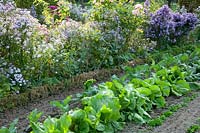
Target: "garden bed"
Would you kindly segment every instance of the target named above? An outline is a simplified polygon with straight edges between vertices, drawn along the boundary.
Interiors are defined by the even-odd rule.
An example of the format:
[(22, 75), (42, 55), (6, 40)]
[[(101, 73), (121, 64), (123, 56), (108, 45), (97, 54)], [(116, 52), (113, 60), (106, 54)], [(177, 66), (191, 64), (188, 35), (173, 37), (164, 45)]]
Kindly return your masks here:
[[(186, 133), (188, 128), (195, 123), (196, 119), (200, 117), (200, 102), (199, 104), (200, 98), (200, 91), (192, 91), (192, 92), (182, 97), (178, 97), (172, 96), (166, 99), (168, 104), (168, 107), (172, 105), (176, 105), (182, 103), (180, 102), (184, 102), (184, 99), (187, 98), (192, 97), (192, 95), (197, 95), (197, 97), (186, 105), (187, 106), (182, 107), (176, 111), (173, 115), (166, 119), (162, 125), (156, 127), (152, 127), (145, 125), (140, 125), (132, 123), (131, 122), (127, 123), (123, 131), (118, 132), (121, 133)], [(158, 116), (163, 112), (167, 110), (166, 108), (159, 109), (155, 109), (152, 113), (152, 114), (154, 117)]]
[[(53, 86), (49, 85), (42, 86), (31, 89), (24, 93), (17, 95), (11, 95), (7, 97), (0, 99), (0, 127), (3, 126), (8, 126), (15, 118), (19, 118), (18, 128), (20, 132), (25, 132), (25, 131), (29, 124), (27, 117), (30, 113), (32, 110), (37, 109), (43, 112), (44, 112), (44, 116), (41, 120), (45, 120), (47, 116), (57, 116), (60, 112), (59, 110), (54, 107), (50, 106), (50, 102), (54, 100), (62, 100), (66, 98), (67, 96), (72, 95), (83, 92), (83, 83), (89, 79), (94, 79), (98, 82), (101, 82), (106, 81), (110, 79), (112, 75), (121, 75), (123, 74), (123, 70), (119, 68), (114, 68), (116, 69), (105, 69), (97, 70), (81, 74), (73, 77), (74, 78), (69, 79), (63, 83), (64, 81), (61, 83)], [(134, 61), (132, 61), (127, 64), (132, 66), (135, 65), (142, 64), (146, 61), (142, 59), (137, 59)], [(77, 103), (73, 103), (69, 106), (73, 107), (77, 105)]]
[(31, 89), (24, 93), (22, 93), (18, 95), (10, 95), (4, 98), (0, 99), (0, 111), (7, 110), (7, 109), (19, 106), (24, 106), (31, 102), (38, 101), (39, 101), (42, 99), (47, 98), (52, 95), (58, 95), (64, 93), (65, 91), (67, 92), (73, 88), (81, 88), (83, 87), (83, 83), (89, 79), (94, 79), (98, 81), (102, 81), (107, 79), (111, 77), (111, 75), (115, 74), (119, 74), (122, 73), (122, 70), (118, 69), (104, 69), (100, 70), (92, 71), (90, 72), (81, 74), (65, 81), (65, 83), (61, 83), (56, 85), (47, 85), (38, 87)]
[[(44, 112), (44, 116), (42, 119), (43, 119), (47, 118), (45, 116), (55, 116), (59, 114), (59, 110), (54, 108), (50, 105), (50, 101), (57, 100), (62, 100), (66, 98), (69, 95), (80, 93), (83, 91), (83, 83), (89, 79), (94, 79), (98, 82), (108, 80), (114, 74), (118, 75), (122, 74), (122, 70), (118, 69), (101, 69), (103, 70), (98, 70), (86, 73), (81, 74), (72, 78), (68, 80), (68, 84), (64, 84), (64, 83), (52, 86), (49, 85), (38, 87), (24, 93), (17, 95), (11, 95), (2, 99), (0, 99), (0, 104), (1, 110), (5, 110), (0, 112), (0, 127), (5, 126), (12, 122), (15, 118), (19, 118), (19, 122), (18, 126), (19, 132), (23, 132), (27, 127), (29, 124), (27, 117), (30, 112), (36, 108), (39, 110)], [(75, 106), (72, 103), (71, 106)]]
[[(198, 97), (197, 97), (187, 105), (187, 106), (180, 109), (176, 112), (163, 123), (163, 125), (153, 128), (149, 127), (146, 125), (140, 125), (132, 123), (127, 123), (123, 131), (119, 131), (119, 133), (139, 133), (143, 132), (150, 133), (172, 133), (170, 132), (177, 133), (182, 133), (186, 131), (195, 121), (197, 117), (200, 117), (200, 102), (199, 104), (200, 96), (200, 92), (194, 91), (192, 91), (192, 92), (186, 95), (187, 96), (179, 97), (171, 96), (166, 99), (168, 106), (178, 104), (182, 102), (184, 98), (189, 97), (190, 97), (195, 94), (198, 94)], [(66, 98), (66, 96), (78, 93), (83, 91), (80, 87), (78, 88), (74, 88), (68, 91), (58, 95), (49, 96), (49, 97), (33, 103), (28, 103), (26, 106), (22, 107), (18, 107), (16, 108), (3, 113), (0, 113), (0, 124), (6, 126), (4, 125), (9, 125), (17, 116), (19, 119), (19, 123), (17, 124), (18, 130), (20, 133), (24, 133), (28, 132), (28, 127), (29, 123), (27, 117), (31, 111), (35, 109), (36, 108), (44, 113), (44, 114), (41, 120), (43, 120), (47, 118), (47, 116), (56, 117), (60, 114), (60, 111), (56, 108), (51, 106), (49, 103), (54, 100), (62, 100)], [(166, 108), (156, 109), (152, 112), (152, 116), (154, 117), (159, 116), (162, 112), (166, 111), (167, 106)], [(77, 105), (79, 103), (73, 103), (69, 106), (73, 107)]]

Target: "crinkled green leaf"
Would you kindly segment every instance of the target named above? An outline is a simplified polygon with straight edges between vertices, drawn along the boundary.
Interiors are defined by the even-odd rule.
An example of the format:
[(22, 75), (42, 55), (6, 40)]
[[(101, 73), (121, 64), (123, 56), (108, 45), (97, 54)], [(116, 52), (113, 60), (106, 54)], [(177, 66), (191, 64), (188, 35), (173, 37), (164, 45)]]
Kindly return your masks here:
[(125, 125), (125, 122), (120, 122), (114, 121), (112, 124), (114, 128), (119, 129), (117, 130), (122, 130), (124, 125)]
[(152, 93), (150, 89), (149, 88), (141, 87), (140, 88), (136, 88), (137, 91), (141, 94), (145, 96), (150, 96)]
[(157, 106), (158, 107), (164, 107), (166, 103), (165, 98), (161, 96), (160, 97), (156, 97), (154, 100), (154, 102)]
[(89, 79), (91, 80), (87, 80), (84, 84), (84, 88), (85, 90), (89, 90), (91, 87), (96, 81), (95, 79)]
[(118, 81), (116, 80), (114, 80), (112, 81), (115, 87), (120, 90), (123, 89), (123, 85)]
[(196, 82), (189, 82), (190, 88), (196, 90), (200, 90), (200, 83)]
[(38, 111), (36, 108), (35, 110), (34, 110), (30, 113), (28, 117), (29, 119), (29, 121), (33, 122), (37, 122), (42, 115), (43, 113)]
[(65, 113), (60, 117), (59, 122), (60, 128), (62, 132), (69, 132), (70, 131), (69, 128), (71, 126), (72, 122), (71, 117), (66, 113)]
[(43, 124), (44, 126), (45, 132), (52, 133), (56, 132), (54, 131), (57, 130), (57, 126), (56, 128), (57, 122), (58, 120), (56, 118), (52, 118), (48, 117), (44, 122)]
[(0, 128), (0, 133), (17, 133), (15, 132), (9, 132), (8, 128), (4, 127)]
[(103, 131), (101, 132), (105, 131), (105, 125), (101, 123), (98, 123), (96, 127), (96, 129), (99, 131)]
[(136, 119), (141, 123), (146, 123), (146, 122), (143, 118), (143, 117), (136, 113), (134, 115), (135, 120)]
[(170, 92), (171, 84), (167, 81), (156, 80), (156, 84), (160, 86), (163, 96), (169, 96), (170, 94)]
[(162, 93), (159, 86), (155, 85), (150, 86), (149, 88), (151, 91), (152, 95), (157, 96), (157, 97), (162, 96)]
[(150, 118), (152, 117), (141, 107), (138, 107), (137, 109), (140, 115), (143, 116), (144, 115)]

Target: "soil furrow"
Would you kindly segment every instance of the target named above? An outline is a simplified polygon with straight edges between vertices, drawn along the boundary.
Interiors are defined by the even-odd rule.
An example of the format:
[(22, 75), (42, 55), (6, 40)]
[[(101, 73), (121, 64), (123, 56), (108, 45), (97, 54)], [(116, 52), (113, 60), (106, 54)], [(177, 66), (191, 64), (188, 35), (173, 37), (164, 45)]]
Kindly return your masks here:
[(164, 124), (158, 127), (153, 130), (154, 133), (185, 133), (188, 128), (196, 121), (196, 119), (200, 117), (200, 96), (198, 97), (189, 103), (187, 107), (184, 107), (179, 110), (175, 113), (163, 123)]

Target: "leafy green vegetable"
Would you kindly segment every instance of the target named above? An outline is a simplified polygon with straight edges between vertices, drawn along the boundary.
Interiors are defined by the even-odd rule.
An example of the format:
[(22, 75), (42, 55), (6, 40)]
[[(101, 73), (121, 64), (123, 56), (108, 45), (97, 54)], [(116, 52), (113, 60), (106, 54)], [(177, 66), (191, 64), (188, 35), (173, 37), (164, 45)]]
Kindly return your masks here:
[(88, 116), (88, 117), (91, 121), (91, 126), (95, 129), (101, 131), (103, 130), (105, 133), (107, 130), (110, 131), (115, 130), (113, 126), (111, 126), (114, 121), (116, 123), (120, 118), (120, 110), (121, 106), (117, 97), (115, 97), (112, 91), (107, 89), (102, 89), (104, 90), (100, 90), (99, 93), (91, 97), (86, 97), (82, 99), (83, 104), (86, 105), (85, 110)]
[(84, 133), (82, 132), (87, 133), (90, 131), (90, 127), (89, 123), (91, 121), (88, 119), (85, 111), (81, 109), (76, 109), (78, 110), (75, 110), (69, 114), (72, 120), (72, 124), (70, 128), (75, 132), (78, 133)]
[(61, 111), (65, 112), (69, 111), (69, 103), (71, 100), (71, 96), (68, 96), (67, 98), (60, 102), (58, 101), (51, 101), (50, 104), (55, 107), (59, 108)]

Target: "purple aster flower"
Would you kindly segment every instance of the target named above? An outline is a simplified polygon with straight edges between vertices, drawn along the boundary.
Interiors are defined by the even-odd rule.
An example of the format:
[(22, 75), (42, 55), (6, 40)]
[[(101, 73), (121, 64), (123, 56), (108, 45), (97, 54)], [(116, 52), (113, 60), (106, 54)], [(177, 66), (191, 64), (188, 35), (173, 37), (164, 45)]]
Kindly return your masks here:
[(145, 0), (144, 5), (144, 7), (149, 8), (150, 6), (150, 1), (149, 0)]
[(166, 5), (165, 5), (162, 7), (155, 13), (150, 16), (150, 20), (149, 25), (146, 31), (146, 36), (154, 41), (157, 41), (164, 42), (164, 40), (168, 42), (173, 44), (178, 42), (178, 40), (185, 35), (188, 35), (190, 31), (194, 29), (198, 22), (198, 19), (196, 15), (191, 13), (173, 13), (170, 8)]

